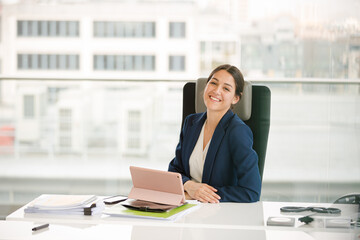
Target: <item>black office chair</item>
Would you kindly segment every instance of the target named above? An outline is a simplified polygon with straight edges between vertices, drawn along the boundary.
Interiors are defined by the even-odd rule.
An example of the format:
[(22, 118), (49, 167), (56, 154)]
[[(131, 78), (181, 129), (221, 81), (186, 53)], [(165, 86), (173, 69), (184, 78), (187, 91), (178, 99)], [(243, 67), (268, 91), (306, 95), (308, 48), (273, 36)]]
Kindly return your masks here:
[[(263, 178), (263, 173), (266, 153), (270, 123), (270, 110), (271, 94), (270, 90), (267, 86), (259, 85), (253, 85), (249, 82), (245, 81), (244, 91), (241, 99), (235, 106), (233, 110), (250, 128), (253, 133), (253, 149), (257, 152), (259, 160), (258, 164), (261, 178)], [(203, 99), (203, 91), (207, 82), (207, 78), (201, 78), (194, 82), (189, 82), (184, 85), (183, 92), (183, 113), (182, 126), (187, 115), (194, 113), (204, 112), (206, 109)]]

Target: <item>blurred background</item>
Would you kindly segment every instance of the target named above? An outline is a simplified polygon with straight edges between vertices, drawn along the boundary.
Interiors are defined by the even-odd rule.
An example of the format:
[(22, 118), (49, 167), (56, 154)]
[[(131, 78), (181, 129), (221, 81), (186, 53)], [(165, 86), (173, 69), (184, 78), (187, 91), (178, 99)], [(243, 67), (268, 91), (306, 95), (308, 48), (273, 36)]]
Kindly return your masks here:
[(182, 114), (182, 88), (185, 83), (207, 75), (219, 64), (228, 63), (239, 66), (247, 81), (268, 86), (272, 92), (270, 132), (265, 165), (261, 200), (270, 201), (332, 202), (346, 193), (359, 192), (360, 182), (360, 0), (304, 0), (300, 1), (270, 0), (203, 0), (193, 1), (169, 0), (107, 1), (85, 0), (2, 0), (0, 4), (0, 218), (43, 193), (116, 195), (121, 194), (127, 195), (131, 187), (129, 165), (167, 170), (168, 163), (173, 158), (179, 138)]

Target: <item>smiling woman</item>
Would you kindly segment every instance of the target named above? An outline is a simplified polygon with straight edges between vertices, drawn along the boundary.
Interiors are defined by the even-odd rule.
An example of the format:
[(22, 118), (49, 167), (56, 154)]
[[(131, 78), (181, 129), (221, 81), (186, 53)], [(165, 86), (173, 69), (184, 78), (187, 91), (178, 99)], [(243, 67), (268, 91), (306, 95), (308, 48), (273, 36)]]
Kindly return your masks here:
[(176, 157), (170, 162), (169, 171), (177, 172), (181, 173), (184, 185), (184, 189), (188, 195), (188, 199), (196, 199), (202, 202), (217, 203), (220, 201), (225, 202), (251, 202), (258, 201), (260, 196), (261, 182), (258, 167), (258, 158), (256, 153), (252, 148), (253, 141), (252, 133), (249, 127), (235, 114), (231, 110), (231, 105), (236, 104), (239, 100), (243, 90), (244, 80), (240, 71), (234, 66), (225, 64), (220, 66), (213, 70), (209, 77), (204, 93), (204, 101), (207, 108), (206, 112), (190, 115), (185, 119), (184, 126), (182, 130), (179, 143), (176, 149)]

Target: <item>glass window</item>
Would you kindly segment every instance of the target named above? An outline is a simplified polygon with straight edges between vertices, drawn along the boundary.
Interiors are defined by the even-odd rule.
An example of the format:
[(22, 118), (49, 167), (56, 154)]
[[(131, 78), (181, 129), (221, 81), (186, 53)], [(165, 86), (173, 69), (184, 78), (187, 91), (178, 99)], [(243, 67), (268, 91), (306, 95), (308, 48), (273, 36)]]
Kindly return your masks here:
[(38, 63), (39, 63), (38, 56), (37, 54), (32, 54), (31, 57), (31, 67), (29, 68), (33, 69), (37, 69), (39, 68)]
[(155, 70), (155, 56), (149, 55), (94, 55), (94, 70), (111, 70), (140, 71), (151, 71)]
[[(239, 67), (245, 78), (257, 85), (269, 86), (271, 93), (271, 123), (263, 182), (261, 200), (332, 202), (341, 195), (360, 190), (359, 132), (360, 126), (360, 30), (359, 1), (295, 1), (277, 1), (244, 0), (245, 5), (232, 1), (155, 1), (132, 1), (134, 14), (122, 14), (122, 4), (128, 5), (129, 1), (107, 1), (107, 5), (94, 1), (84, 1), (80, 4), (65, 4), (70, 1), (55, 1), (62, 7), (55, 7), (37, 0), (25, 6), (19, 0), (8, 8), (15, 14), (5, 14), (7, 5), (1, 4), (3, 30), (18, 35), (18, 41), (1, 41), (3, 74), (15, 76), (17, 80), (1, 78), (0, 127), (12, 127), (15, 133), (11, 147), (0, 144), (0, 161), (6, 167), (0, 167), (0, 175), (12, 169), (7, 163), (14, 164), (14, 179), (10, 189), (0, 189), (0, 203), (25, 204), (38, 194), (38, 188), (48, 192), (54, 190), (50, 180), (30, 189), (28, 182), (35, 178), (29, 170), (29, 179), (17, 178), (16, 166), (45, 167), (48, 160), (53, 165), (66, 166), (73, 176), (85, 165), (94, 170), (84, 177), (96, 178), (90, 187), (85, 184), (80, 187), (81, 191), (110, 195), (121, 185), (122, 194), (128, 194), (126, 187), (132, 182), (124, 176), (120, 177), (118, 169), (125, 169), (129, 163), (165, 168), (174, 155), (181, 124), (182, 90), (183, 83), (207, 75), (219, 64), (228, 63)], [(128, 136), (128, 128), (137, 129), (127, 122), (130, 109), (141, 112), (141, 131)], [(113, 166), (110, 173), (121, 178), (120, 182), (104, 179), (98, 170), (99, 158)], [(26, 102), (23, 94), (34, 96), (34, 121), (24, 121)], [(67, 22), (66, 36), (78, 35), (81, 27), (86, 33), (82, 39), (54, 39), (60, 36), (59, 21)], [(47, 169), (65, 194), (69, 181), (60, 173)], [(72, 109), (71, 123), (63, 123), (60, 134), (59, 109)], [(127, 156), (128, 145), (135, 148), (134, 152), (143, 152), (142, 156)], [(56, 88), (56, 100), (49, 100), (47, 89)], [(87, 11), (94, 6), (107, 15), (100, 16), (97, 11)], [(62, 69), (79, 69), (80, 64), (83, 68), (80, 74)], [(41, 15), (41, 19), (35, 19), (39, 9), (46, 9)], [(89, 81), (83, 80), (81, 76), (100, 77)], [(54, 76), (57, 80), (45, 79), (44, 76)], [(22, 75), (35, 80), (21, 80)], [(160, 5), (165, 7), (156, 15)], [(105, 77), (113, 80), (104, 82)], [(57, 48), (56, 44), (66, 46)]]
[(25, 119), (31, 119), (35, 117), (35, 99), (34, 95), (24, 95), (23, 98), (23, 115)]
[(138, 71), (143, 69), (143, 56), (134, 56), (134, 70)]
[(18, 21), (18, 31), (17, 31), (19, 36), (27, 36), (28, 34), (28, 22), (26, 21)]
[(74, 21), (70, 21), (69, 23), (68, 21), (68, 28), (69, 36), (70, 36), (74, 37), (79, 35), (78, 26), (79, 25), (78, 22)]
[(18, 54), (17, 57), (17, 67), (18, 69), (22, 69), (23, 67), (23, 63), (22, 54)]
[(143, 37), (144, 33), (144, 29), (143, 28), (144, 24), (142, 23), (134, 23), (134, 37)]
[(19, 36), (23, 36), (24, 35), (23, 22), (24, 21), (17, 21), (17, 35)]
[(133, 70), (133, 56), (126, 55), (124, 61), (125, 59), (125, 70), (129, 71)]
[(134, 36), (134, 24), (131, 22), (126, 22), (125, 25), (125, 37), (129, 38)]
[(109, 70), (114, 70), (115, 66), (115, 60), (114, 55), (109, 55), (105, 57), (107, 58), (106, 62), (106, 69)]
[(144, 70), (148, 71), (152, 71), (155, 70), (155, 57), (153, 56), (147, 55), (149, 56), (144, 56)]
[(94, 22), (94, 37), (119, 37), (134, 38), (155, 37), (155, 22)]
[(65, 55), (59, 55), (59, 69), (63, 70), (67, 68), (67, 56)]
[(69, 149), (71, 152), (72, 142), (72, 111), (71, 109), (67, 109), (61, 108), (63, 109), (59, 109), (59, 146), (62, 150), (62, 148)]
[(186, 36), (186, 26), (185, 22), (170, 22), (169, 27), (169, 37), (172, 38), (185, 38)]
[(48, 21), (40, 21), (40, 36), (48, 36)]
[(31, 21), (31, 36), (38, 36), (39, 34), (38, 29), (39, 31), (38, 26), (38, 21)]
[(29, 63), (29, 57), (31, 57), (27, 54), (18, 54), (18, 68), (21, 69), (28, 69), (30, 68)]
[(49, 57), (49, 69), (56, 69), (57, 67), (57, 55), (53, 54), (50, 54)]
[(116, 70), (124, 70), (124, 56), (116, 56)]
[(26, 21), (22, 20), (17, 22), (17, 36), (49, 37), (56, 37), (60, 36), (62, 37), (75, 36), (79, 35), (78, 27), (80, 22), (74, 21), (36, 21), (38, 20)]
[(117, 22), (115, 23), (116, 29), (116, 36), (119, 37), (123, 37), (125, 36), (124, 29), (125, 31), (124, 24), (123, 22)]
[(205, 53), (206, 47), (206, 42), (205, 41), (201, 41), (200, 44), (200, 50), (202, 54)]
[(96, 37), (104, 37), (105, 35), (105, 23), (103, 22), (95, 22), (94, 24), (95, 26), (94, 33)]
[(72, 113), (71, 109), (65, 109), (63, 108), (59, 110), (59, 114), (60, 120), (59, 130), (62, 132), (70, 132), (71, 130), (71, 123)]
[(141, 114), (140, 111), (129, 111), (128, 114), (128, 130), (131, 132), (139, 132), (140, 130), (140, 118)]
[(59, 33), (58, 35), (63, 37), (66, 36), (67, 36), (67, 22), (63, 21), (59, 21), (58, 24), (59, 29)]
[(75, 70), (75, 69), (79, 69), (79, 56), (77, 55), (68, 55), (68, 69)]
[(48, 69), (48, 55), (46, 54), (42, 54), (40, 57), (40, 68), (43, 70)]
[(79, 69), (79, 55), (53, 54), (18, 54), (18, 69), (31, 69), (46, 70), (50, 69), (67, 70), (71, 70)]
[(57, 36), (57, 22), (55, 21), (50, 21), (49, 24), (49, 32), (50, 34), (48, 35), (54, 37)]
[(185, 56), (170, 56), (169, 59), (169, 71), (185, 71)]
[(97, 70), (104, 70), (105, 68), (105, 56), (103, 55), (95, 55), (94, 58), (94, 69)]
[(115, 35), (115, 26), (114, 22), (106, 22), (105, 27), (106, 25), (106, 37), (114, 37)]
[(71, 146), (71, 137), (67, 136), (60, 136), (59, 139), (59, 146), (62, 150), (63, 148), (67, 149), (71, 148), (72, 144)]
[(153, 22), (147, 22), (145, 23), (144, 24), (144, 36), (147, 37), (155, 37), (155, 23)]
[(130, 149), (139, 149), (141, 146), (140, 131), (141, 133), (141, 115), (140, 111), (139, 111), (132, 110), (128, 112), (128, 132), (127, 147)]

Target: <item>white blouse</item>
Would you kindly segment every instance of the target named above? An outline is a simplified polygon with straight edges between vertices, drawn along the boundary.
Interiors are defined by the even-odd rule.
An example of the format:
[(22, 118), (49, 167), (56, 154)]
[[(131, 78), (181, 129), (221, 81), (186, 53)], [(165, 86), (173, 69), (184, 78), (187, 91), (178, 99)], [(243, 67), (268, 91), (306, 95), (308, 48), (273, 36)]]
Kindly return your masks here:
[(203, 171), (204, 164), (208, 150), (211, 140), (211, 138), (209, 141), (203, 151), (204, 131), (206, 121), (205, 121), (198, 139), (196, 144), (190, 157), (189, 162), (191, 180), (201, 183), (202, 179)]

